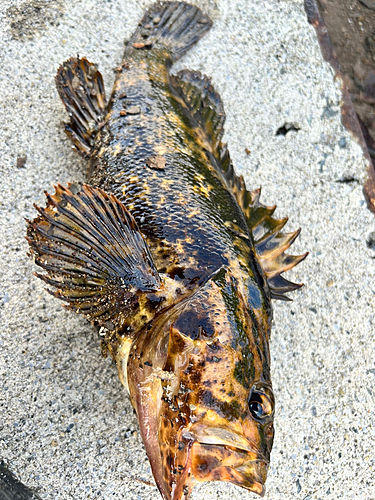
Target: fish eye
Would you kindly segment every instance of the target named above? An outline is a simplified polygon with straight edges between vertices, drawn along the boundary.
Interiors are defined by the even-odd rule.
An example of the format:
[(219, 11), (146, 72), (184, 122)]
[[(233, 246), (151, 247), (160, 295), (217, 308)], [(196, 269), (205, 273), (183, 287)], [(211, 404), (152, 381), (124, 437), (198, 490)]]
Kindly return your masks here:
[(273, 411), (273, 405), (270, 397), (265, 393), (258, 390), (253, 390), (250, 397), (248, 405), (250, 412), (252, 416), (255, 420), (262, 420), (267, 417), (271, 415)]

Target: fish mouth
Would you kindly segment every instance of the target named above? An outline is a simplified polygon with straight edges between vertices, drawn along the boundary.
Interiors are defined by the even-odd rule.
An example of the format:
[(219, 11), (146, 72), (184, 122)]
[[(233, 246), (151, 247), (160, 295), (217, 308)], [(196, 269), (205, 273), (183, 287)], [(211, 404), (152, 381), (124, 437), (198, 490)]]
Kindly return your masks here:
[(202, 444), (216, 445), (227, 446), (239, 450), (248, 452), (250, 454), (254, 455), (254, 458), (262, 461), (269, 462), (266, 458), (259, 450), (255, 443), (250, 442), (246, 437), (241, 434), (229, 429), (218, 427), (202, 427), (199, 429), (195, 429), (194, 433), (198, 442)]
[(196, 443), (193, 446), (192, 475), (199, 482), (214, 481), (222, 481), (231, 483), (244, 488), (263, 497), (265, 493), (265, 485), (269, 464), (267, 460), (258, 458), (254, 453), (246, 452), (241, 449), (232, 448), (225, 445), (211, 445)]
[(269, 460), (261, 452), (258, 447), (244, 436), (233, 430), (225, 428), (215, 427), (202, 427), (194, 429), (194, 432), (196, 440), (192, 448), (192, 473), (196, 480), (200, 482), (218, 480), (232, 483), (242, 487), (259, 495), (264, 497), (265, 491), (265, 485), (269, 464)]
[(262, 497), (265, 495), (265, 483), (267, 475), (269, 465), (266, 461), (257, 460), (255, 461), (250, 461), (243, 465), (235, 468), (235, 472), (231, 480), (232, 483), (242, 487), (257, 494)]

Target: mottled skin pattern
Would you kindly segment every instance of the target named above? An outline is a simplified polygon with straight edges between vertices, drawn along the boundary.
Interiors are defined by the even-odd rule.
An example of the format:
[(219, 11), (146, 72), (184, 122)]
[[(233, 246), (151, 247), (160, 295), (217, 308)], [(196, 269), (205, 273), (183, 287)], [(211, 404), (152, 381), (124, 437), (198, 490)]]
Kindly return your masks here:
[[(231, 272), (222, 269), (195, 294), (166, 315), (161, 315), (149, 331), (145, 329), (134, 343), (129, 356), (128, 374), (130, 394), (138, 413), (142, 435), (148, 434), (150, 456), (153, 460), (155, 478), (164, 494), (165, 484), (170, 485), (173, 499), (179, 499), (184, 494), (188, 495), (196, 482), (214, 480), (230, 481), (262, 494), (268, 466), (273, 437), (273, 399), (270, 379), (268, 345), (262, 329), (247, 302), (248, 291)], [(250, 413), (248, 404), (252, 390), (263, 392), (269, 397), (270, 411), (264, 418), (256, 419)]]
[[(203, 128), (198, 123), (192, 129), (186, 105), (171, 84), (169, 72), (169, 54), (163, 50), (133, 49), (118, 70), (108, 114), (97, 138), (89, 169), (89, 183), (115, 194), (131, 212), (145, 236), (157, 269), (194, 290), (214, 272), (224, 266), (231, 268), (238, 287), (249, 288), (240, 299), (248, 305), (239, 309), (237, 291), (233, 285), (226, 293), (226, 303), (209, 289), (201, 299), (194, 302), (194, 310), (184, 314), (173, 327), (164, 371), (178, 374), (174, 358), (185, 356), (185, 369), (182, 373), (175, 397), (164, 397), (156, 429), (163, 463), (162, 470), (153, 467), (159, 487), (168, 499), (165, 483), (176, 489), (174, 498), (191, 489), (195, 481), (219, 479), (235, 482), (262, 493), (272, 440), (272, 423), (256, 422), (250, 415), (248, 401), (254, 382), (270, 385), (268, 342), (270, 319), (270, 300), (263, 274), (251, 248), (227, 229), (224, 223), (230, 220), (251, 239), (242, 211), (212, 164), (207, 153), (212, 147)], [(183, 429), (188, 437), (189, 425), (196, 421), (203, 427), (208, 426), (230, 429), (253, 443), (254, 452), (234, 452), (219, 445), (219, 451), (231, 457), (225, 470), (219, 467), (217, 450), (209, 446), (210, 454), (196, 442), (193, 454), (186, 454), (193, 444), (192, 438), (183, 437)], [(262, 463), (255, 477), (249, 472), (244, 476), (234, 470), (232, 463), (249, 462), (249, 457)], [(141, 375), (129, 374), (130, 393), (134, 401), (145, 374)], [(161, 155), (165, 160), (164, 169), (149, 168), (147, 159)], [(152, 405), (144, 406), (133, 402), (138, 411), (154, 416)], [(142, 336), (136, 342), (137, 350), (130, 353), (134, 358), (139, 350), (153, 353), (153, 349), (142, 347)], [(181, 460), (178, 448), (180, 439), (185, 439), (187, 447)], [(193, 353), (186, 358), (184, 343), (188, 338)], [(156, 377), (156, 383), (166, 391), (168, 382)], [(188, 317), (182, 336), (178, 334), (187, 313)], [(211, 333), (207, 336), (201, 333), (207, 323)], [(146, 338), (156, 338), (153, 327)], [(251, 297), (257, 307), (249, 311)], [(155, 454), (149, 451), (150, 460), (157, 460)], [(141, 427), (146, 417), (140, 415)], [(187, 461), (193, 461), (190, 471)], [(207, 462), (212, 464), (204, 468), (202, 464)], [(189, 330), (193, 323), (196, 330)]]
[[(211, 147), (203, 129), (196, 124), (196, 129), (192, 129), (186, 116), (186, 107), (172, 87), (167, 64), (168, 56), (166, 52), (132, 49), (131, 56), (126, 59), (117, 75), (110, 103), (110, 110), (96, 140), (96, 147), (89, 168), (89, 184), (114, 193), (125, 205), (135, 218), (141, 231), (145, 235), (156, 266), (160, 272), (183, 279), (185, 283), (202, 282), (222, 265), (228, 265), (231, 259), (245, 259), (252, 276), (261, 272), (254, 258), (249, 258), (249, 251), (244, 255), (234, 247), (234, 237), (224, 226), (225, 221), (235, 221), (244, 233), (249, 235), (244, 217), (233, 195), (223, 183), (209, 160), (205, 151)], [(165, 159), (165, 168), (153, 169), (147, 166), (147, 159), (160, 155)], [(120, 114), (130, 108), (136, 108), (133, 112), (140, 110), (138, 114)]]
[[(98, 136), (89, 169), (89, 183), (115, 194), (131, 212), (145, 236), (157, 269), (193, 291), (215, 271), (223, 266), (231, 268), (236, 285), (226, 290), (225, 300), (209, 289), (189, 313), (185, 311), (173, 327), (167, 356), (158, 368), (178, 374), (180, 369), (174, 367), (175, 357), (185, 357), (185, 364), (175, 398), (183, 391), (181, 400), (164, 397), (162, 405), (156, 412), (160, 417), (154, 423), (154, 432), (159, 434), (159, 445), (163, 463), (162, 470), (156, 465), (158, 452), (148, 451), (159, 488), (169, 498), (165, 484), (175, 485), (174, 498), (191, 489), (195, 481), (219, 479), (235, 482), (262, 493), (272, 441), (272, 422), (257, 422), (251, 417), (248, 406), (249, 396), (255, 381), (270, 387), (268, 340), (271, 316), (269, 295), (262, 271), (251, 248), (227, 229), (225, 222), (232, 222), (251, 239), (242, 211), (212, 164), (207, 153), (212, 147), (203, 128), (198, 123), (192, 129), (185, 104), (171, 84), (168, 65), (169, 55), (164, 51), (133, 49), (119, 69), (110, 102), (110, 109)], [(235, 473), (232, 466), (224, 470), (218, 467), (216, 449), (210, 455), (196, 443), (194, 447), (192, 470), (188, 468), (186, 450), (180, 462), (179, 441), (183, 433), (196, 420), (203, 428), (207, 425), (227, 428), (249, 439), (255, 451), (251, 457), (262, 464), (258, 475)], [(154, 352), (152, 348), (143, 346), (142, 335), (134, 344), (138, 349), (130, 354), (130, 372), (138, 352), (142, 366), (137, 362), (135, 369), (143, 373), (129, 373), (130, 393), (138, 413), (143, 435), (147, 432), (142, 424), (155, 416), (154, 407), (136, 401), (145, 377), (154, 368), (144, 366), (143, 351)], [(161, 155), (165, 160), (164, 169), (149, 168), (147, 159)], [(152, 394), (158, 394), (162, 385), (165, 392), (167, 383), (155, 376)], [(242, 450), (233, 462), (244, 463), (246, 453)], [(184, 344), (186, 340), (194, 353), (186, 358)], [(158, 338), (153, 327), (147, 334), (147, 340)], [(182, 337), (178, 333), (187, 313), (188, 317)], [(186, 449), (194, 445), (192, 439), (186, 437)], [(210, 332), (207, 337), (202, 332), (206, 323)], [(205, 460), (212, 463), (203, 472)], [(233, 452), (226, 449), (225, 454), (233, 458)], [(237, 288), (244, 289), (239, 300)]]
[(164, 500), (187, 500), (196, 482), (216, 480), (229, 481), (262, 495), (273, 441), (274, 401), (270, 377), (269, 337), (272, 317), (271, 296), (286, 300), (285, 293), (300, 288), (279, 275), (306, 257), (283, 254), (299, 233), (280, 233), (287, 219), (272, 219), (274, 208), (259, 204), (259, 191), (247, 192), (243, 178), (235, 176), (226, 148), (221, 142), (224, 113), (221, 101), (207, 78), (197, 73), (186, 71), (174, 77), (169, 74), (170, 66), (208, 31), (212, 22), (197, 8), (183, 2), (154, 4), (144, 17), (128, 45), (117, 74), (111, 98), (106, 106), (102, 78), (95, 65), (85, 59), (71, 58), (60, 67), (56, 79), (58, 91), (71, 117), (66, 132), (80, 152), (89, 158), (88, 185), (57, 186), (55, 195), (47, 195), (47, 208), (38, 208), (39, 216), (28, 224), (28, 239), (35, 262), (48, 273), (38, 276), (57, 291), (50, 292), (100, 326), (105, 346), (116, 362), (121, 381), (127, 387), (139, 421), (142, 436), (156, 482)]

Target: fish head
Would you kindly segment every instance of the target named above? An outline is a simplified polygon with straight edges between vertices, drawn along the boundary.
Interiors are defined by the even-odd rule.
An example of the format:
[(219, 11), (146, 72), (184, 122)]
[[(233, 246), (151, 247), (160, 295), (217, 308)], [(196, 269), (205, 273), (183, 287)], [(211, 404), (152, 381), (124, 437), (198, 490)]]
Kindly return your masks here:
[(257, 311), (248, 305), (248, 286), (224, 267), (187, 299), (156, 318), (134, 343), (128, 362), (128, 376), (130, 396), (137, 413), (142, 435), (156, 482), (165, 500), (187, 499), (195, 483), (217, 480), (231, 482), (263, 496), (273, 438), (274, 401), (270, 377), (268, 345), (269, 318), (265, 310)]

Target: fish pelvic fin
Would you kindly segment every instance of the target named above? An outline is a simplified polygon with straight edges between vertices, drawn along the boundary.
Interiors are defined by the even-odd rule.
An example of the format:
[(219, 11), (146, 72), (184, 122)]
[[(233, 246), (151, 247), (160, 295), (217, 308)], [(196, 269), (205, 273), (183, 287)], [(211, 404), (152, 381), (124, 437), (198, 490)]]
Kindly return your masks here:
[(54, 195), (46, 193), (47, 201), (46, 209), (35, 206), (40, 215), (32, 221), (28, 221), (27, 240), (30, 246), (30, 253), (36, 262), (47, 274), (35, 274), (46, 283), (51, 294), (67, 303), (67, 307), (82, 314), (91, 321), (104, 329), (103, 335), (115, 333), (128, 334), (132, 323), (146, 293), (155, 291), (160, 287), (161, 281), (153, 262), (147, 245), (134, 219), (121, 202), (113, 195), (87, 185), (69, 184), (67, 188), (57, 184)]
[(166, 49), (172, 62), (176, 61), (196, 43), (197, 43), (212, 26), (212, 22), (210, 18), (202, 12), (199, 8), (184, 2), (157, 2), (148, 8), (137, 29), (131, 38), (125, 51), (125, 57), (129, 56), (133, 50)]
[(95, 65), (84, 58), (73, 57), (64, 62), (59, 68), (55, 79), (58, 92), (70, 117), (70, 122), (65, 124), (65, 132), (71, 140), (79, 153), (86, 157), (90, 156), (99, 127), (105, 113), (106, 105), (104, 85), (102, 76)]

